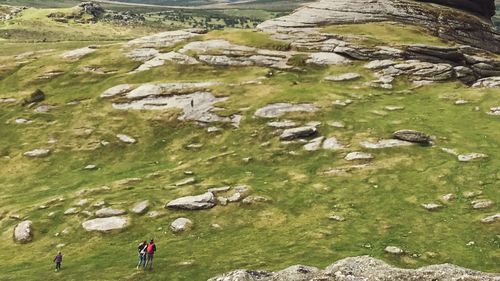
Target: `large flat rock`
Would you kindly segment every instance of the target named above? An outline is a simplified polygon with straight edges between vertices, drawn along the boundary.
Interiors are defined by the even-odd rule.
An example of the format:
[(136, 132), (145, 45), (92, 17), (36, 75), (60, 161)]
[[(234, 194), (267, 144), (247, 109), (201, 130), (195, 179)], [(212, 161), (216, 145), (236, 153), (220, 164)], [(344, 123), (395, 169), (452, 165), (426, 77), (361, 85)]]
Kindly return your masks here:
[(210, 192), (206, 192), (206, 193), (199, 195), (182, 197), (177, 199), (173, 200), (166, 204), (165, 208), (175, 209), (194, 210), (208, 209), (215, 206), (215, 196)]
[(129, 218), (122, 216), (113, 216), (115, 217), (99, 218), (93, 219), (83, 222), (82, 225), (85, 230), (90, 231), (107, 232), (115, 230), (119, 230), (125, 228), (129, 223)]

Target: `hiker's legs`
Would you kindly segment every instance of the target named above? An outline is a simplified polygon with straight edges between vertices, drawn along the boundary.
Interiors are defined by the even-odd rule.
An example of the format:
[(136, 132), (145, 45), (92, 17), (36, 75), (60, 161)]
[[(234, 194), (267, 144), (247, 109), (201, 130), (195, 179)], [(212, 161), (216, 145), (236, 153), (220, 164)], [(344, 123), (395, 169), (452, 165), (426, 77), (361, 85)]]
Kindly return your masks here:
[(61, 267), (61, 263), (59, 262), (57, 262), (56, 265), (56, 270), (59, 271)]
[(148, 254), (147, 261), (147, 265), (149, 265), (149, 267), (152, 271), (153, 267), (153, 261), (154, 255), (152, 254)]

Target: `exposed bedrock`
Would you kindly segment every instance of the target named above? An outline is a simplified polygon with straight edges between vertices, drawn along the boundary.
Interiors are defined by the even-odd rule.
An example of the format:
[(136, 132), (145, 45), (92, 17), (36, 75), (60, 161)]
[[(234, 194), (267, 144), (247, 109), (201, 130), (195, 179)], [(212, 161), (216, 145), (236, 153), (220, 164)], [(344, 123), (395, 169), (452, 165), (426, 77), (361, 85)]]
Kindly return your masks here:
[(393, 267), (382, 261), (368, 256), (360, 256), (342, 259), (332, 264), (323, 270), (313, 267), (298, 265), (293, 266), (278, 272), (272, 272), (245, 270), (238, 270), (231, 272), (209, 279), (208, 281), (262, 281), (283, 280), (306, 281), (320, 280), (323, 281), (366, 281), (370, 280), (387, 281), (401, 280), (410, 281), (432, 281), (436, 280), (445, 281), (459, 280), (478, 281), (491, 281), (500, 279), (500, 275), (496, 274), (479, 272), (449, 264), (435, 265), (428, 266), (415, 269), (404, 269)]
[(341, 24), (384, 21), (395, 21), (423, 26), (442, 38), (491, 51), (500, 54), (500, 33), (494, 29), (490, 19), (494, 11), (493, 0), (431, 0), (427, 1), (395, 0), (321, 0), (305, 5), (289, 15), (264, 22), (258, 26), (259, 29), (273, 33), (286, 33), (295, 29), (306, 28), (313, 28), (329, 24)]

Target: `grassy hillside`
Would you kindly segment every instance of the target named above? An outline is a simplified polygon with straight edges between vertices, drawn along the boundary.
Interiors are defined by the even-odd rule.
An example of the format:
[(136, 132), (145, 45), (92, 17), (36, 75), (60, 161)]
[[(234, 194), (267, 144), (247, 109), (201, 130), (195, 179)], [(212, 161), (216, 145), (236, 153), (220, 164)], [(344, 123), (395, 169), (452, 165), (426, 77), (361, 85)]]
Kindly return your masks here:
[[(2, 34), (13, 34), (0, 41), (0, 98), (16, 98), (16, 103), (0, 103), (0, 236), (1, 280), (202, 280), (235, 268), (278, 270), (298, 263), (323, 267), (340, 258), (358, 255), (371, 255), (399, 266), (412, 267), (440, 263), (451, 263), (480, 270), (498, 272), (500, 242), (497, 224), (482, 224), (478, 221), (485, 216), (499, 211), (500, 151), (498, 119), (485, 113), (491, 106), (498, 106), (498, 89), (471, 89), (458, 82), (442, 83), (416, 88), (404, 78), (398, 78), (392, 90), (369, 88), (364, 83), (375, 78), (361, 63), (327, 67), (304, 66), (303, 71), (279, 71), (266, 79), (269, 69), (262, 67), (215, 67), (207, 65), (182, 66), (169, 63), (145, 72), (129, 73), (141, 64), (126, 57), (121, 46), (110, 40), (120, 41), (152, 32), (144, 28), (116, 27), (104, 24), (60, 26), (45, 19), (46, 10), (28, 9), (20, 17), (2, 27)], [(113, 109), (110, 102), (99, 97), (103, 91), (121, 83), (176, 82), (216, 81), (224, 83), (214, 88), (214, 95), (229, 98), (218, 104), (221, 116), (236, 113), (245, 116), (239, 128), (223, 123), (211, 124), (223, 130), (211, 133), (197, 123), (177, 121), (178, 111), (121, 111)], [(312, 103), (320, 109), (314, 113), (292, 113), (282, 117), (303, 124), (317, 120), (321, 135), (337, 137), (348, 148), (338, 151), (304, 151), (302, 143), (283, 144), (267, 124), (270, 120), (253, 117), (257, 109), (276, 102)], [(131, 214), (131, 225), (121, 232), (102, 234), (87, 232), (81, 227), (85, 215), (63, 215), (64, 211), (82, 199), (90, 200), (81, 210), (95, 211), (94, 203), (104, 201), (112, 207), (128, 209), (136, 202), (147, 199), (151, 201), (151, 209), (161, 214), (156, 218)], [(346, 152), (364, 150), (359, 143), (366, 139), (390, 138), (392, 131), (405, 128), (420, 130), (434, 136), (437, 146), (412, 146), (368, 151), (376, 157), (366, 169), (354, 170), (342, 175), (324, 175), (325, 170), (353, 165), (344, 159)], [(165, 203), (181, 196), (204, 193), (209, 188), (246, 183), (254, 194), (270, 198), (270, 202), (251, 205), (237, 203), (202, 211), (176, 211), (164, 209)], [(367, 39), (367, 44), (436, 43), (441, 41), (416, 29), (381, 26), (376, 29), (381, 35)], [(274, 50), (288, 47), (264, 34), (247, 31), (228, 30), (211, 32), (196, 39), (225, 39), (235, 43)], [(148, 238), (157, 239), (158, 250), (153, 273), (135, 270), (137, 243)], [(18, 222), (13, 215), (32, 220), (34, 224), (34, 240), (27, 244), (12, 243), (12, 230)], [(20, 103), (36, 89), (42, 89), (47, 96), (43, 104), (53, 106), (47, 113), (38, 113)], [(459, 163), (456, 157), (442, 151), (439, 147), (451, 147), (461, 153), (480, 152), (490, 155), (486, 161)], [(62, 52), (90, 44), (102, 44), (95, 52), (74, 61), (61, 59)], [(475, 192), (498, 203), (488, 210), (472, 210), (468, 192)], [(186, 233), (172, 234), (169, 224), (178, 217), (186, 217), (194, 221), (194, 228)], [(422, 203), (439, 202), (441, 195), (455, 193), (456, 199), (436, 213), (421, 208)], [(360, 80), (335, 83), (325, 81), (324, 76), (356, 71), (363, 76)], [(373, 26), (327, 27), (328, 32), (368, 34)], [(62, 272), (53, 273), (52, 260), (60, 243), (65, 256)], [(32, 159), (22, 156), (24, 152), (40, 147), (51, 148), (49, 157)], [(387, 245), (398, 245), (409, 254), (395, 257), (383, 251)], [(120, 132), (134, 137), (139, 141), (132, 145), (123, 144), (114, 136)], [(47, 51), (25, 61), (14, 56), (35, 49)], [(88, 65), (114, 71), (104, 74), (81, 71)], [(332, 106), (335, 100), (353, 99), (353, 103), (346, 107)], [(191, 171), (196, 183), (185, 186), (174, 185), (190, 176)], [(347, 219), (338, 223), (327, 218), (334, 213)], [(39, 77), (50, 72), (60, 72), (58, 76), (45, 79)], [(23, 42), (23, 38), (55, 42), (39, 43)], [(30, 119), (32, 124), (16, 124), (18, 118)], [(331, 121), (344, 122), (344, 128), (330, 126)], [(465, 105), (454, 105), (459, 98), (470, 102)], [(95, 170), (84, 170), (89, 163), (98, 166)], [(386, 110), (387, 106), (403, 107), (398, 111)], [(111, 143), (101, 146), (102, 139)]]

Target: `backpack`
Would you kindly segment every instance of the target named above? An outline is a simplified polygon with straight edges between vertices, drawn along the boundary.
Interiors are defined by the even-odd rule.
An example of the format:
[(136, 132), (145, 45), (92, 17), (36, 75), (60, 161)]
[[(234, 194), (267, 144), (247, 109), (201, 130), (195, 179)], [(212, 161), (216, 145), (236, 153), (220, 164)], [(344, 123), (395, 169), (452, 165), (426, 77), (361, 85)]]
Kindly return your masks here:
[(147, 245), (147, 253), (149, 254), (153, 254), (154, 252), (154, 244), (151, 243)]

